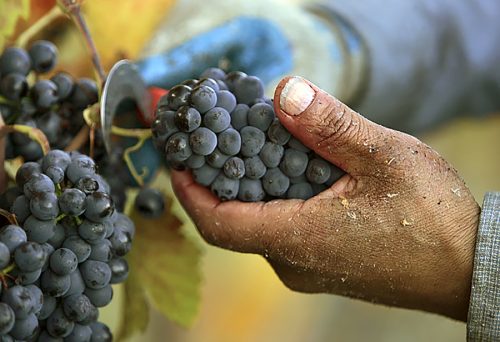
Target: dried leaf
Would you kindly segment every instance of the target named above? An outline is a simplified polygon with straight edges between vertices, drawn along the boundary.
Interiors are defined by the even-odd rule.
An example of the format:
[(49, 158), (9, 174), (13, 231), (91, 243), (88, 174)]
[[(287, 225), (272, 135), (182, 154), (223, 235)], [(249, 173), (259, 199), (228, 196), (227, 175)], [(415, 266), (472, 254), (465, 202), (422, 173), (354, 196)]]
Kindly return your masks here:
[(139, 278), (151, 306), (171, 320), (183, 326), (190, 326), (193, 322), (198, 310), (200, 299), (200, 287), (201, 283), (200, 264), (201, 251), (196, 243), (186, 237), (181, 227), (182, 223), (171, 211), (171, 199), (167, 198), (167, 207), (162, 217), (153, 220), (144, 218), (140, 214), (132, 212), (131, 216), (136, 225), (136, 234), (129, 260), (130, 268), (135, 277)]
[(17, 23), (20, 18), (26, 19), (29, 17), (30, 9), (30, 0), (0, 0), (0, 51), (3, 50), (7, 39), (14, 33)]
[(136, 333), (141, 333), (146, 330), (149, 320), (149, 309), (144, 290), (142, 286), (141, 279), (137, 277), (136, 272), (130, 272), (127, 280), (124, 285), (124, 299), (121, 322), (120, 328), (116, 335), (118, 341), (124, 340), (132, 336)]

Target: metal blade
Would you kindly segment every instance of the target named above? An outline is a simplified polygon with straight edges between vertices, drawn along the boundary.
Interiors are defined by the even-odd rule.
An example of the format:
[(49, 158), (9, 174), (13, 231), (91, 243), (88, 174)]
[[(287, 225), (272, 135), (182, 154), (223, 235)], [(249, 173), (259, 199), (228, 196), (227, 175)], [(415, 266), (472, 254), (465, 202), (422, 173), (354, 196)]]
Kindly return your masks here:
[(144, 115), (151, 115), (151, 100), (145, 83), (140, 75), (137, 67), (128, 60), (121, 60), (113, 66), (109, 73), (103, 89), (100, 109), (102, 130), (106, 150), (109, 154), (112, 150), (111, 131), (114, 117), (117, 113), (118, 106), (126, 99), (132, 99)]

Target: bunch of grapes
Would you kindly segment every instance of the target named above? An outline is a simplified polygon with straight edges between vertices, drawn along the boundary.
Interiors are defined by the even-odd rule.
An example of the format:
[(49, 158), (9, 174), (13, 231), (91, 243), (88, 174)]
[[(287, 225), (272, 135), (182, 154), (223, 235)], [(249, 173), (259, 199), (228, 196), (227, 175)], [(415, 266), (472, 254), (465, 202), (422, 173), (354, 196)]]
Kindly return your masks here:
[(176, 169), (191, 168), (194, 179), (200, 184), (208, 187), (222, 200), (238, 199), (251, 202), (279, 198), (290, 198), (307, 199), (322, 191), (339, 179), (345, 173), (317, 155), (290, 134), (276, 118), (272, 100), (264, 96), (264, 87), (262, 81), (254, 76), (249, 76), (242, 72), (231, 72), (227, 74), (219, 68), (211, 68), (202, 73), (199, 80), (191, 79), (173, 87), (159, 102), (156, 111), (157, 116), (152, 126), (154, 143), (157, 148), (164, 153), (169, 166)]
[(128, 266), (124, 256), (129, 252), (135, 229), (132, 220), (115, 210), (107, 182), (97, 173), (94, 161), (88, 156), (75, 152), (69, 153), (59, 150), (52, 150), (38, 162), (26, 162), (19, 169), (15, 177), (16, 185), (0, 197), (0, 206), (15, 215), (17, 222), (3, 226), (0, 230), (0, 263), (2, 286), (0, 298), (0, 337), (2, 341), (23, 340), (51, 341), (64, 339), (70, 341), (111, 341), (111, 334), (109, 328), (98, 321), (98, 309), (110, 303), (113, 293), (111, 284), (123, 282), (128, 274)]
[[(58, 72), (49, 79), (42, 79), (41, 75), (51, 72), (56, 65), (58, 52), (54, 44), (45, 40), (40, 40), (34, 42), (27, 51), (18, 47), (10, 47), (5, 49), (0, 57), (0, 95), (3, 99), (0, 104), (0, 112), (5, 123), (10, 124), (20, 124), (39, 128), (44, 133), (52, 147), (62, 149), (68, 145), (84, 124), (82, 113), (84, 109), (98, 100), (98, 87), (93, 80), (86, 78), (76, 79), (64, 72)], [(6, 152), (7, 160), (21, 155), (25, 161), (35, 161), (42, 157), (42, 152), (38, 144), (22, 134), (17, 133), (7, 137)]]

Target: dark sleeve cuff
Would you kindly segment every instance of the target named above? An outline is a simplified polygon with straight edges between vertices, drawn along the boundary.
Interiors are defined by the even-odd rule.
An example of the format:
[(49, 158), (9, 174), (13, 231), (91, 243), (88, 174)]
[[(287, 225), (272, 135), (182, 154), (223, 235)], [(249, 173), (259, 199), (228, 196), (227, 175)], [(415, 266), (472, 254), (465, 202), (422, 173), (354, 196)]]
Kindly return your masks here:
[(468, 341), (500, 341), (500, 192), (496, 193), (487, 193), (484, 199), (478, 231), (477, 235), (472, 283), (470, 303), (468, 315), (468, 320), (467, 333)]

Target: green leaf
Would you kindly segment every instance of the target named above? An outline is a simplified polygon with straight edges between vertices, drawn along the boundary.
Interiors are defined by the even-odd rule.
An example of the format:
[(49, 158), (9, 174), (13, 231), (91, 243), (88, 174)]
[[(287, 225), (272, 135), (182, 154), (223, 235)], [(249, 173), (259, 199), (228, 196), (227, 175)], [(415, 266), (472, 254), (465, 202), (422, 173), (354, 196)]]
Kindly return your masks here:
[(132, 336), (136, 333), (141, 333), (146, 330), (149, 320), (149, 309), (145, 293), (140, 280), (137, 276), (136, 272), (129, 270), (129, 276), (124, 285), (124, 296), (122, 308), (122, 316), (119, 330), (117, 333), (117, 341), (122, 341)]
[(151, 306), (168, 318), (182, 326), (189, 327), (193, 322), (198, 311), (200, 300), (200, 289), (201, 281), (200, 262), (201, 252), (199, 246), (186, 236), (181, 228), (182, 223), (171, 211), (172, 199), (167, 197), (166, 201), (168, 205), (163, 216), (157, 219), (147, 219), (132, 211), (131, 217), (134, 221), (136, 226), (136, 234), (129, 260), (130, 267), (135, 277), (139, 278)]
[(27, 19), (29, 17), (30, 9), (30, 0), (0, 0), (0, 51), (3, 50), (7, 39), (14, 33), (18, 20), (21, 18)]

